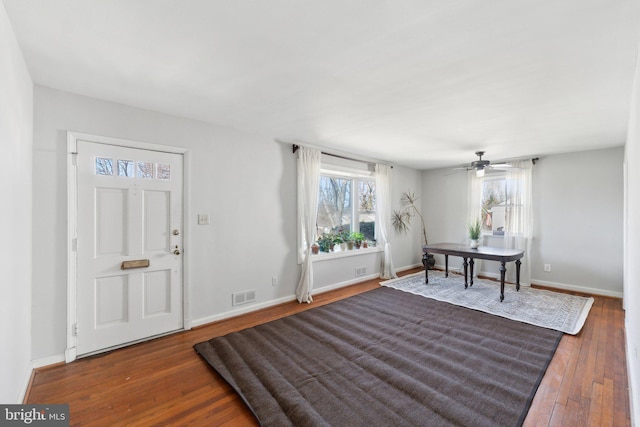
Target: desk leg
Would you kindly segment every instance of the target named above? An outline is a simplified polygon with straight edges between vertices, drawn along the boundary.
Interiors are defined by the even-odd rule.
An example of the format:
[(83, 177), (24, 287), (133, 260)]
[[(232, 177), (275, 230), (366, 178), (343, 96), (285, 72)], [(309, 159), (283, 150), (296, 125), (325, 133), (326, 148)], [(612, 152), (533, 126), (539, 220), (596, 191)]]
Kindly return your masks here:
[(468, 282), (467, 278), (468, 266), (467, 257), (463, 258), (464, 273), (465, 283), (465, 289), (469, 288), (468, 287)]
[(519, 259), (515, 261), (516, 267), (516, 290), (519, 291), (520, 287), (520, 270), (521, 262)]
[(470, 286), (473, 286), (474, 268), (474, 259), (472, 258), (470, 258)]
[(428, 254), (426, 251), (423, 256), (423, 261), (425, 268), (425, 283), (428, 284)]
[(501, 262), (500, 270), (501, 280), (500, 299), (501, 303), (504, 299), (504, 291), (505, 279), (505, 275), (506, 271), (505, 262)]
[(445, 254), (445, 277), (448, 277), (448, 255)]

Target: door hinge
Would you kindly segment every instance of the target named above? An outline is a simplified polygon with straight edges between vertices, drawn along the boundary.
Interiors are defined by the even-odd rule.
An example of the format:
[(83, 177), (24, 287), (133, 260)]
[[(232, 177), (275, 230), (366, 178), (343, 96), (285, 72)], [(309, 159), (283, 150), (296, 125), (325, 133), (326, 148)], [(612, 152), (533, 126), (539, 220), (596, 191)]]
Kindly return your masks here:
[(76, 323), (75, 322), (72, 326), (72, 335), (77, 337), (78, 335), (78, 324)]
[(77, 251), (78, 249), (78, 240), (77, 238), (73, 238), (71, 242), (71, 250), (73, 251)]
[(73, 166), (77, 166), (77, 159), (78, 153), (76, 152), (72, 152), (74, 153), (71, 153), (72, 164)]

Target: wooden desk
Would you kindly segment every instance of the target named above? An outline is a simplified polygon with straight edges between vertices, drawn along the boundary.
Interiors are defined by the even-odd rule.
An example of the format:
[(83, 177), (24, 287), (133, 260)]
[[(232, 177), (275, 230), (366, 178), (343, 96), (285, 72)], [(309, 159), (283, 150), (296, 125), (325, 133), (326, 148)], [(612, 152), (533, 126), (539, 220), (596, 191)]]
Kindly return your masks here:
[[(429, 254), (441, 254), (445, 255), (445, 277), (448, 277), (448, 255), (463, 257), (463, 261), (465, 280), (465, 290), (468, 286), (467, 273), (468, 266), (470, 266), (470, 286), (473, 286), (473, 277), (474, 259), (482, 259), (500, 262), (500, 282), (501, 286), (500, 291), (500, 301), (504, 301), (504, 286), (506, 269), (505, 262), (515, 261), (516, 267), (516, 290), (519, 291), (520, 287), (520, 271), (521, 259), (524, 255), (524, 251), (515, 249), (507, 249), (482, 246), (476, 249), (472, 249), (466, 245), (451, 243), (440, 243), (423, 246), (423, 262), (424, 264)], [(425, 273), (426, 283), (428, 283), (428, 268), (425, 268)], [(468, 258), (471, 261), (467, 262)]]

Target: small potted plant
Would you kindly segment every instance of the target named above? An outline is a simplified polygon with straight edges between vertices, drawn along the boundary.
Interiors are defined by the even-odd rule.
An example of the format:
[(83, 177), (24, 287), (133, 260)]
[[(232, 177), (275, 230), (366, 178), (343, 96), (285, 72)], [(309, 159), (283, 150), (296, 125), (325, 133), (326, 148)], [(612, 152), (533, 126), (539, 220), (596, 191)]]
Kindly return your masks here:
[(472, 249), (476, 249), (480, 246), (479, 241), (481, 233), (481, 225), (479, 219), (477, 219), (468, 225), (468, 232), (471, 242), (470, 246)]
[(341, 227), (336, 235), (339, 237), (340, 243), (340, 247), (341, 251), (346, 251), (347, 249), (347, 241), (348, 243), (350, 233), (348, 231), (344, 231)]
[(332, 235), (328, 233), (324, 233), (318, 240), (319, 247), (322, 252), (330, 252), (334, 244)]
[(333, 235), (333, 241), (334, 245), (338, 245), (342, 251), (343, 249), (344, 251), (343, 244), (344, 246), (344, 241), (341, 233), (339, 232)]
[(348, 251), (349, 250), (353, 250), (354, 248), (355, 240), (353, 236), (353, 233), (349, 233), (346, 237), (346, 242)]
[(314, 255), (319, 253), (320, 247), (318, 243), (316, 242), (314, 242), (311, 246), (312, 254), (314, 254)]
[(355, 244), (356, 249), (358, 249), (361, 247), (362, 243), (364, 240), (364, 236), (362, 233), (358, 232), (353, 232), (352, 234), (352, 238)]

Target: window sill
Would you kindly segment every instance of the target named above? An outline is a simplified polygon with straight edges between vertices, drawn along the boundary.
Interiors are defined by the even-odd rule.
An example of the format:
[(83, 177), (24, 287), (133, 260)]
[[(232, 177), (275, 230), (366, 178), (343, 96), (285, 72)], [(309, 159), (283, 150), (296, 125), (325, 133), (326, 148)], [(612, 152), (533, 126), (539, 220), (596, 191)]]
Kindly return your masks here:
[(504, 236), (504, 232), (498, 233), (497, 234), (486, 232), (487, 233), (483, 233), (482, 236), (484, 238), (488, 237), (491, 238), (503, 238)]
[(331, 252), (330, 253), (322, 252), (311, 256), (312, 262), (318, 262), (341, 258), (356, 256), (360, 255), (373, 254), (379, 252), (383, 252), (383, 247), (375, 247), (363, 248), (343, 251)]

